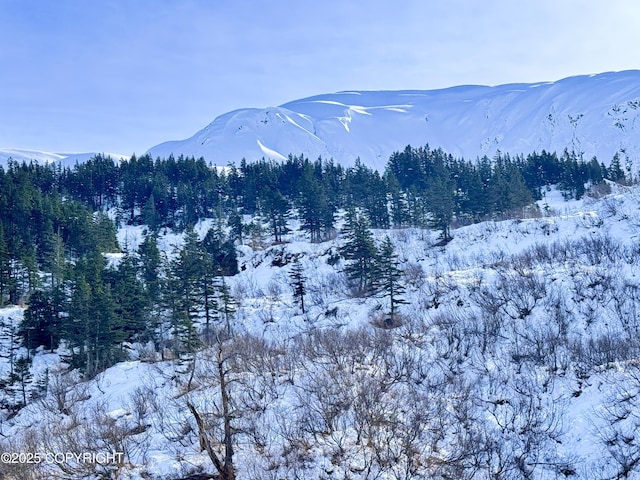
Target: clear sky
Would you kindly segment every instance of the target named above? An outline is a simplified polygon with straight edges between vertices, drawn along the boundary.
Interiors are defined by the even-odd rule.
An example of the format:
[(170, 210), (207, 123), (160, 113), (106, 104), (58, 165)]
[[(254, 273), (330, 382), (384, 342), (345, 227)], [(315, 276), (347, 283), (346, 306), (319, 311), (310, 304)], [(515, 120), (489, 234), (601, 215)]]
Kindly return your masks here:
[(187, 138), (222, 114), (238, 108), (275, 106), (307, 96), (344, 90), (436, 89), (463, 84), (495, 84), (557, 80), (568, 76), (640, 68), (640, 1), (631, 0), (279, 0), (0, 0), (0, 148), (27, 148), (56, 152), (89, 152), (141, 153), (163, 141)]

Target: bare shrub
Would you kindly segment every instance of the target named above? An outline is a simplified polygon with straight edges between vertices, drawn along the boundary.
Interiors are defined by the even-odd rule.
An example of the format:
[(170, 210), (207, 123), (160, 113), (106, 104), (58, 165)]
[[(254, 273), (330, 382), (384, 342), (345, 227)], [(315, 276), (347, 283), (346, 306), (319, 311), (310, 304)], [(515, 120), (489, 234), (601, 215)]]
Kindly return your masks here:
[(90, 398), (88, 390), (88, 383), (81, 381), (80, 374), (78, 371), (67, 372), (63, 370), (50, 371), (47, 395), (41, 399), (41, 403), (46, 410), (50, 412), (71, 415), (78, 404)]
[(419, 288), (423, 283), (426, 277), (425, 271), (420, 263), (413, 262), (409, 262), (404, 265), (403, 274), (404, 272), (404, 278), (407, 284), (415, 288)]
[(327, 308), (329, 302), (337, 296), (343, 296), (348, 289), (346, 275), (340, 271), (331, 271), (333, 272), (321, 273), (308, 279), (306, 286), (311, 305), (319, 306), (321, 308)]
[(555, 451), (554, 446), (560, 440), (562, 432), (561, 418), (562, 414), (562, 403), (559, 399), (545, 393), (545, 387), (537, 383), (533, 377), (521, 375), (509, 376), (508, 371), (497, 370), (486, 377), (489, 382), (487, 396), (479, 399), (490, 420), (484, 424), (478, 439), (482, 469), (486, 469), (495, 478), (539, 478), (542, 469), (556, 470), (559, 466), (566, 466), (566, 459), (547, 453)]
[[(19, 462), (15, 463), (2, 461), (0, 464), (0, 478), (8, 480), (39, 480), (46, 477), (41, 464), (32, 462)], [(33, 432), (29, 430), (19, 435), (12, 438), (0, 437), (0, 452), (20, 453), (24, 453), (28, 452), (32, 453), (39, 452), (38, 448), (39, 444)]]
[(630, 478), (636, 478), (640, 469), (640, 439), (637, 434), (637, 426), (640, 422), (640, 369), (637, 362), (625, 364), (622, 372), (616, 372), (611, 378), (611, 389), (609, 395), (596, 413), (601, 422), (594, 424), (594, 431), (600, 442), (606, 460), (602, 465), (604, 472), (603, 478), (613, 478), (617, 479)]
[[(601, 203), (604, 213), (609, 217), (613, 218), (617, 218), (621, 213), (621, 208), (623, 204), (622, 200), (613, 197), (609, 197), (602, 201)], [(610, 187), (608, 184), (609, 188), (609, 192), (611, 191)]]
[(618, 282), (614, 295), (612, 295), (612, 301), (615, 313), (615, 317), (619, 320), (622, 329), (626, 334), (630, 342), (638, 343), (640, 338), (640, 286), (635, 282), (626, 280)]
[(498, 278), (494, 286), (495, 290), (495, 295), (502, 299), (503, 303), (503, 312), (513, 319), (523, 319), (530, 315), (538, 302), (546, 296), (546, 284), (543, 278), (536, 273), (524, 270), (518, 271), (514, 273), (499, 274)]
[(610, 194), (612, 190), (611, 191), (611, 187), (608, 183), (605, 182), (592, 185), (587, 189), (586, 194), (589, 198), (599, 199), (604, 197)]
[(583, 238), (575, 243), (575, 248), (580, 254), (585, 256), (589, 265), (599, 265), (606, 262), (611, 263), (615, 263), (621, 260), (621, 246), (619, 242), (608, 235), (591, 235)]

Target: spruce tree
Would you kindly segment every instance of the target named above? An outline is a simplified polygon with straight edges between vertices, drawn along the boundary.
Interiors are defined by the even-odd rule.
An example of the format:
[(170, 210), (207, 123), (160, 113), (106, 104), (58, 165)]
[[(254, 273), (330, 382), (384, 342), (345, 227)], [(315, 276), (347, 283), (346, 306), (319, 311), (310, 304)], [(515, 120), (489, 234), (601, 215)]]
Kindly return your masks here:
[(237, 308), (237, 303), (231, 294), (228, 284), (226, 283), (225, 276), (220, 268), (218, 268), (217, 273), (215, 286), (217, 298), (216, 304), (218, 309), (218, 313), (224, 320), (228, 336), (231, 334), (231, 319)]
[(262, 194), (262, 206), (263, 215), (268, 219), (269, 227), (274, 238), (274, 242), (278, 243), (282, 241), (282, 236), (288, 232), (287, 223), (287, 217), (290, 209), (290, 205), (287, 199), (277, 190), (267, 188)]
[(116, 322), (114, 326), (120, 341), (138, 341), (146, 339), (148, 323), (147, 319), (150, 308), (150, 298), (146, 296), (142, 281), (138, 277), (139, 264), (135, 255), (129, 252), (125, 252), (117, 267), (107, 271), (107, 278), (111, 295), (115, 303), (114, 313)]
[(143, 340), (152, 340), (156, 349), (160, 348), (161, 336), (160, 328), (162, 323), (162, 317), (163, 311), (162, 300), (164, 280), (162, 277), (163, 261), (157, 243), (157, 234), (147, 234), (138, 248), (138, 262), (139, 274), (142, 284), (145, 301), (146, 311), (145, 317), (147, 322)]
[(306, 277), (304, 276), (303, 269), (301, 262), (297, 258), (293, 265), (291, 271), (289, 275), (291, 280), (291, 284), (293, 289), (293, 296), (295, 300), (299, 303), (301, 311), (304, 315), (305, 311), (305, 306), (304, 299), (306, 292)]
[(368, 220), (366, 215), (352, 212), (347, 216), (346, 229), (346, 239), (344, 244), (340, 249), (340, 253), (346, 261), (345, 272), (350, 284), (356, 295), (371, 295), (374, 290), (373, 286), (376, 274), (376, 265), (378, 254)]
[(450, 227), (453, 216), (455, 203), (454, 200), (454, 185), (447, 168), (437, 169), (437, 174), (429, 179), (429, 185), (426, 194), (426, 207), (431, 216), (428, 225), (435, 229), (440, 230), (444, 242), (448, 242), (451, 238), (450, 231)]
[(236, 241), (242, 245), (243, 243), (243, 223), (241, 215), (238, 213), (237, 209), (233, 209), (232, 213), (228, 216), (227, 223), (228, 227), (230, 228), (231, 240), (235, 242)]
[(325, 187), (319, 179), (315, 177), (312, 172), (311, 167), (307, 166), (304, 173), (301, 183), (301, 196), (299, 208), (302, 222), (301, 228), (305, 231), (309, 233), (311, 241), (315, 243), (320, 242), (328, 237), (334, 226), (335, 205), (330, 201)]
[[(206, 273), (207, 266), (206, 255), (198, 239), (197, 235), (192, 228), (186, 231), (184, 244), (177, 256), (171, 263), (168, 280), (169, 289), (164, 295), (170, 307), (171, 319), (173, 332), (176, 342), (177, 354), (193, 353), (199, 344), (196, 326), (201, 316), (208, 313), (206, 309), (202, 310), (204, 295), (208, 296), (207, 283), (211, 279)], [(209, 322), (211, 318), (205, 318), (205, 322)]]
[(42, 290), (37, 290), (30, 295), (28, 308), (26, 309), (20, 326), (19, 333), (23, 340), (24, 346), (31, 351), (41, 346), (51, 351), (58, 347), (61, 333), (61, 319), (63, 314), (66, 310), (66, 301), (63, 290), (58, 284), (48, 289)]
[(13, 282), (11, 264), (11, 258), (7, 243), (5, 239), (4, 230), (2, 222), (0, 220), (0, 308), (6, 304), (7, 296), (11, 288)]
[(385, 320), (385, 325), (390, 327), (396, 325), (398, 318), (397, 309), (399, 305), (407, 303), (402, 296), (405, 290), (402, 280), (402, 272), (398, 267), (398, 258), (395, 252), (393, 244), (388, 236), (386, 236), (379, 250), (378, 263), (377, 268), (378, 276), (376, 282), (376, 289), (385, 297), (389, 299), (388, 308), (388, 314)]

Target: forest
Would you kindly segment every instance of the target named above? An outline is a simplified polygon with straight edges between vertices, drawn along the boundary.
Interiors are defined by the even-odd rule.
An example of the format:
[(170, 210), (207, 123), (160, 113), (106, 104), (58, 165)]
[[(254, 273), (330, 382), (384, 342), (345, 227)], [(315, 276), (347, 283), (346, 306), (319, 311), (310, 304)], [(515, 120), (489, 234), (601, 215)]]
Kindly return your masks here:
[[(314, 444), (331, 447), (340, 476), (325, 472), (325, 478), (526, 478), (563, 478), (579, 474), (571, 460), (550, 458), (550, 445), (562, 436), (556, 417), (539, 417), (553, 397), (545, 396), (553, 377), (572, 369), (580, 386), (596, 366), (631, 357), (638, 346), (633, 336), (637, 326), (630, 309), (637, 291), (623, 279), (613, 279), (604, 267), (619, 261), (635, 262), (633, 250), (606, 236), (533, 246), (521, 254), (505, 257), (490, 251), (479, 262), (491, 271), (489, 284), (479, 278), (461, 286), (438, 270), (428, 281), (417, 252), (405, 252), (415, 232), (437, 232), (429, 248), (446, 248), (461, 227), (544, 216), (545, 198), (554, 188), (566, 199), (603, 198), (613, 185), (631, 185), (634, 175), (615, 156), (608, 167), (594, 158), (587, 162), (566, 151), (561, 155), (544, 152), (514, 157), (504, 154), (472, 161), (457, 159), (437, 148), (408, 146), (390, 157), (384, 172), (375, 171), (360, 162), (346, 168), (334, 162), (291, 155), (286, 162), (258, 161), (212, 168), (204, 159), (184, 158), (153, 159), (146, 155), (121, 162), (100, 155), (69, 170), (50, 165), (12, 163), (0, 171), (0, 306), (20, 305), (25, 311), (20, 323), (3, 323), (1, 334), (10, 367), (0, 386), (5, 393), (0, 408), (7, 419), (57, 390), (71, 396), (75, 388), (31, 377), (30, 363), (39, 352), (60, 352), (68, 370), (86, 381), (133, 356), (138, 345), (153, 362), (178, 361), (184, 391), (196, 393), (182, 408), (191, 413), (191, 433), (165, 432), (166, 438), (198, 438), (221, 478), (233, 478), (233, 448), (240, 435), (270, 463), (274, 474), (302, 478), (315, 462)], [(309, 310), (332, 322), (346, 313), (326, 299), (343, 287), (348, 302), (372, 301), (376, 304), (367, 315), (375, 329), (313, 331), (285, 342), (241, 333), (252, 286), (231, 281), (249, 267), (238, 259), (248, 250), (267, 255), (249, 269), (263, 262), (290, 270), (263, 295), (279, 298), (285, 288), (291, 290), (293, 314), (310, 318)], [(273, 407), (285, 401), (294, 385), (304, 385), (304, 413), (291, 425), (279, 425), (278, 455), (269, 451), (262, 415), (277, 415)], [(613, 315), (620, 319), (622, 338), (594, 335), (584, 342), (573, 335), (563, 295), (570, 290), (586, 326)], [(312, 277), (305, 253), (284, 250), (293, 227), (304, 234), (328, 268), (338, 267), (340, 281)], [(207, 382), (219, 395), (219, 443), (211, 441), (202, 411)], [(476, 402), (483, 402), (507, 440), (498, 445), (481, 426)], [(511, 379), (488, 364), (512, 364), (503, 371), (543, 368), (550, 372), (542, 383), (530, 378)], [(546, 281), (564, 255), (563, 265), (572, 265), (571, 286), (555, 287)], [(141, 225), (144, 238), (135, 248), (117, 241), (118, 230)], [(619, 478), (626, 478), (635, 468), (636, 452), (620, 459)], [(430, 311), (428, 324), (408, 320), (404, 306), (418, 304), (418, 316)], [(169, 252), (158, 242), (167, 233), (182, 234), (183, 241)], [(76, 402), (65, 396), (51, 409), (59, 414)], [(546, 329), (532, 321), (542, 310), (549, 319)], [(329, 395), (331, 377), (339, 379), (343, 386)], [(450, 258), (449, 264), (462, 269), (466, 260)], [(261, 318), (269, 325), (273, 312), (262, 309)], [(457, 314), (439, 307), (445, 304), (461, 307)], [(411, 399), (411, 408), (400, 409), (400, 398)], [(613, 340), (617, 341), (615, 352), (600, 343)], [(581, 264), (599, 267), (582, 275)], [(270, 371), (274, 379), (260, 377)], [(432, 346), (425, 339), (435, 335)]]
[[(471, 162), (452, 158), (439, 149), (407, 147), (391, 156), (382, 175), (359, 162), (348, 169), (329, 161), (290, 156), (286, 162), (262, 161), (212, 169), (202, 158), (152, 159), (148, 155), (117, 163), (110, 157), (99, 156), (64, 171), (52, 165), (10, 163), (6, 171), (0, 169), (0, 305), (28, 305), (24, 321), (15, 336), (31, 351), (41, 346), (53, 351), (64, 341), (71, 355), (70, 365), (94, 374), (125, 358), (122, 343), (152, 340), (160, 352), (166, 336), (162, 322), (169, 320), (174, 349), (194, 348), (194, 313), (204, 301), (204, 322), (207, 326), (218, 309), (227, 310), (231, 301), (223, 285), (225, 277), (238, 272), (235, 246), (244, 243), (282, 242), (290, 218), (296, 216), (312, 243), (334, 238), (337, 211), (351, 212), (351, 244), (340, 253), (353, 263), (349, 271), (362, 292), (374, 293), (366, 284), (375, 254), (368, 229), (423, 227), (439, 231), (444, 245), (451, 237), (450, 226), (518, 215), (542, 197), (547, 186), (558, 185), (566, 198), (582, 198), (586, 185), (604, 185), (604, 179), (625, 183), (628, 177), (616, 156), (608, 168), (594, 158), (587, 163), (566, 152), (560, 157), (546, 152), (513, 158), (503, 155)], [(161, 228), (186, 233), (186, 242), (176, 258), (163, 258), (155, 241)], [(116, 230), (124, 225), (146, 225), (148, 234), (137, 253), (117, 245)], [(194, 224), (208, 217), (217, 220), (201, 242), (193, 232)], [(118, 265), (108, 265), (105, 253), (125, 253)], [(225, 299), (221, 307), (215, 299), (220, 295)]]

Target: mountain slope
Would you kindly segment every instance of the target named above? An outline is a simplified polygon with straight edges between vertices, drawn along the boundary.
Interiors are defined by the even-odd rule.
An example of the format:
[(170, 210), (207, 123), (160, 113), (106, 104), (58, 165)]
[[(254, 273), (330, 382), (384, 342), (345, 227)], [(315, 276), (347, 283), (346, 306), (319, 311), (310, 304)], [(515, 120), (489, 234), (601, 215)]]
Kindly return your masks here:
[[(564, 201), (560, 192), (551, 188), (539, 204), (544, 216), (474, 224), (456, 229), (453, 240), (443, 247), (435, 246), (438, 233), (419, 229), (375, 230), (376, 242), (391, 237), (407, 282), (399, 325), (391, 329), (374, 328), (389, 300), (381, 296), (355, 297), (348, 293), (343, 263), (329, 260), (346, 241), (342, 233), (326, 243), (310, 243), (293, 221), (285, 242), (256, 249), (239, 245), (240, 272), (227, 280), (238, 302), (233, 324), (235, 334), (193, 354), (163, 360), (144, 345), (127, 345), (132, 357), (85, 382), (63, 363), (64, 347), (53, 354), (41, 349), (34, 355), (30, 389), (35, 397), (14, 416), (0, 417), (0, 478), (126, 478), (131, 480), (204, 478), (215, 470), (202, 445), (189, 404), (195, 405), (207, 420), (212, 440), (221, 436), (219, 352), (227, 363), (236, 440), (234, 462), (239, 478), (351, 478), (355, 480), (411, 478), (487, 480), (508, 471), (502, 478), (558, 479), (637, 478), (639, 465), (632, 462), (627, 476), (619, 475), (638, 454), (637, 425), (640, 416), (640, 366), (638, 361), (640, 293), (637, 283), (640, 188), (613, 186), (615, 193), (605, 198)], [(22, 317), (21, 307), (0, 308), (0, 380), (10, 376), (13, 347), (9, 333)], [(296, 260), (304, 267), (308, 290), (307, 312), (301, 313), (287, 280)], [(122, 454), (121, 462), (81, 462), (73, 454)], [(133, 249), (142, 238), (144, 226), (125, 227), (119, 233)], [(168, 256), (185, 236), (165, 231), (160, 242)], [(0, 390), (0, 415), (3, 407), (21, 396), (20, 388)], [(21, 462), (17, 452), (40, 452), (47, 461)], [(201, 238), (213, 223), (212, 219), (195, 226)]]
[(607, 164), (616, 152), (636, 159), (640, 151), (640, 71), (625, 71), (567, 78), (559, 81), (531, 84), (512, 84), (496, 86), (464, 86), (425, 91), (355, 91), (321, 95), (293, 101), (279, 107), (262, 109), (242, 109), (223, 114), (189, 139), (163, 143), (148, 150), (153, 156), (184, 155), (202, 156), (211, 163), (222, 165), (245, 158), (251, 160), (266, 158), (282, 159), (290, 154), (304, 154), (312, 159), (321, 156), (348, 165), (358, 157), (372, 168), (383, 168), (390, 154), (408, 145), (440, 147), (453, 155), (471, 159), (485, 155), (492, 157), (498, 150), (514, 154), (545, 150), (562, 152), (565, 148), (582, 153), (587, 160), (594, 155)]
[[(58, 163), (63, 167), (72, 167), (77, 163), (83, 163), (99, 154), (97, 152), (79, 153), (56, 153), (33, 150), (21, 149), (0, 149), (0, 167), (6, 168), (10, 159), (19, 163), (25, 162), (28, 163), (32, 161), (39, 164)], [(111, 153), (102, 153), (106, 156), (110, 156), (115, 160), (121, 160), (131, 158), (127, 155)]]

